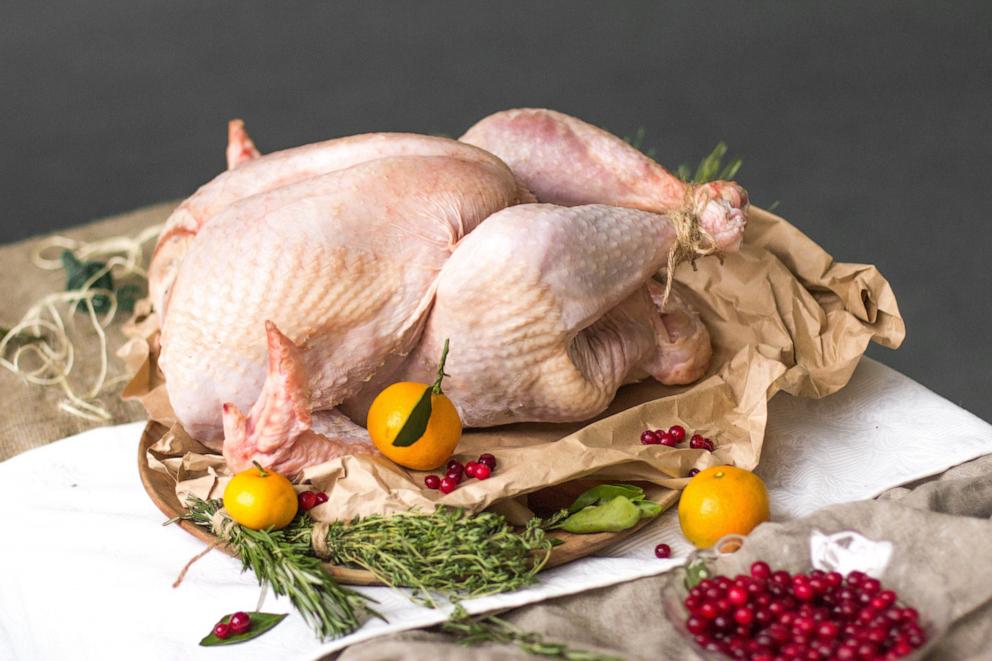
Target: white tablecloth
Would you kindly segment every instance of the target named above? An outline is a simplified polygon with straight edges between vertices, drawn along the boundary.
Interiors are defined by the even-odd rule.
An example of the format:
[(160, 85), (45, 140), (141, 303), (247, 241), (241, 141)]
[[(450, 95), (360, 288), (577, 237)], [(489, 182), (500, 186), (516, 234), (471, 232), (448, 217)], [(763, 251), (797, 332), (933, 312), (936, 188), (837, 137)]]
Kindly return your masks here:
[[(180, 589), (170, 587), (182, 565), (204, 546), (177, 526), (161, 527), (164, 518), (147, 497), (137, 476), (136, 451), (142, 423), (92, 430), (0, 463), (0, 659), (308, 659), (383, 633), (431, 625), (444, 620), (446, 613), (412, 605), (401, 593), (382, 588), (363, 589), (376, 598), (389, 623), (373, 620), (347, 638), (321, 644), (284, 599), (267, 598), (263, 611), (292, 613), (279, 627), (250, 643), (222, 648), (201, 648), (196, 644), (222, 614), (255, 608), (260, 592), (253, 576), (241, 573), (239, 562), (216, 551), (195, 564)], [(826, 505), (872, 497), (888, 488), (937, 473), (959, 463), (992, 452), (992, 426), (887, 367), (866, 358), (845, 390), (824, 400), (801, 400), (782, 394), (771, 402), (767, 437), (759, 471), (771, 489), (775, 519), (801, 516)], [(591, 557), (541, 574), (538, 584), (520, 592), (464, 602), (471, 612), (517, 606), (666, 571), (680, 562), (655, 560), (652, 547), (662, 540), (672, 545), (679, 557), (688, 552), (672, 511), (634, 538), (599, 557)]]

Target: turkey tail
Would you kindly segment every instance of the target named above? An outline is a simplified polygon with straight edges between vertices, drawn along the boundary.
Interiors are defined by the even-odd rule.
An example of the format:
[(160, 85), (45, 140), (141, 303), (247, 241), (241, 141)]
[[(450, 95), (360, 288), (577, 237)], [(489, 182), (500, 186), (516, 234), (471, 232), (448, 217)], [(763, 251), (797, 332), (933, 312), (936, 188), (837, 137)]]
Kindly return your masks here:
[(246, 417), (234, 404), (228, 403), (223, 406), (224, 442), (223, 453), (232, 470), (247, 468), (258, 454), (266, 455), (268, 465), (278, 460), (282, 449), (288, 450), (299, 436), (312, 426), (307, 378), (300, 349), (271, 322), (266, 321), (268, 355), (267, 373), (261, 394)]
[(242, 163), (260, 157), (260, 153), (253, 141), (246, 131), (244, 121), (240, 119), (229, 120), (228, 131), (228, 145), (226, 151), (227, 165), (229, 171)]

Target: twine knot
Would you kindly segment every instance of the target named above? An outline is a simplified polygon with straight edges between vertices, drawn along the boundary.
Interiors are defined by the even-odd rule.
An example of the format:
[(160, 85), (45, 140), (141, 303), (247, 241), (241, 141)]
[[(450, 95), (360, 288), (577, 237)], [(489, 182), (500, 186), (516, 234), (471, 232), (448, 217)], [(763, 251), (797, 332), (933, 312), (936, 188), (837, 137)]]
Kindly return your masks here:
[(330, 526), (327, 522), (315, 521), (312, 528), (311, 535), (311, 546), (316, 556), (324, 560), (328, 560), (331, 556), (330, 548), (327, 543), (327, 536)]
[(705, 256), (718, 252), (715, 239), (701, 225), (695, 198), (699, 187), (690, 185), (686, 189), (681, 207), (672, 211), (667, 214), (675, 233), (675, 241), (667, 259), (665, 288), (660, 309), (664, 310), (671, 292), (675, 269), (681, 263), (688, 260), (695, 271), (695, 258)]

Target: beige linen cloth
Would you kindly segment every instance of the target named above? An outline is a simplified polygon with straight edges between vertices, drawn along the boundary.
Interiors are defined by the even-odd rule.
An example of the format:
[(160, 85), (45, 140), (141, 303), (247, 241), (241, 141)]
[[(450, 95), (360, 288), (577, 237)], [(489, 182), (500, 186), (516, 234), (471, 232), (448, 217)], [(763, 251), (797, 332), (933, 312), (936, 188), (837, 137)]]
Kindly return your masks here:
[[(828, 532), (853, 528), (871, 539), (892, 541), (896, 549), (885, 580), (925, 615), (938, 609), (953, 621), (948, 631), (928, 650), (927, 659), (992, 659), (992, 459), (991, 455), (952, 469), (937, 478), (906, 488), (893, 489), (876, 500), (829, 507), (803, 519), (779, 524), (766, 524), (757, 529), (740, 552), (719, 562), (718, 570), (734, 574), (755, 558), (774, 559), (775, 566), (798, 571), (808, 564), (807, 538), (814, 528)], [(698, 659), (702, 658), (665, 616), (661, 599), (681, 576), (676, 572), (516, 609), (503, 617), (513, 624), (576, 647), (630, 659)], [(5, 370), (0, 370), (0, 460), (97, 425), (58, 412), (58, 391), (29, 386)], [(456, 644), (452, 637), (433, 631), (415, 631), (385, 637), (354, 645), (335, 656), (343, 661), (384, 661), (392, 659), (523, 659), (529, 656), (511, 645), (490, 645), (467, 649)], [(33, 240), (0, 247), (0, 277), (8, 284), (0, 325), (12, 325), (34, 300), (64, 285), (63, 273), (39, 271), (30, 262)], [(175, 204), (164, 203), (73, 229), (63, 233), (77, 239), (91, 240), (117, 234), (132, 234), (149, 225), (162, 222)], [(142, 406), (108, 397), (104, 403), (114, 417), (107, 425), (143, 419)], [(75, 376), (88, 381), (96, 370), (95, 362), (80, 354)], [(111, 348), (125, 341), (118, 325), (107, 332)], [(115, 374), (124, 371), (118, 362)]]

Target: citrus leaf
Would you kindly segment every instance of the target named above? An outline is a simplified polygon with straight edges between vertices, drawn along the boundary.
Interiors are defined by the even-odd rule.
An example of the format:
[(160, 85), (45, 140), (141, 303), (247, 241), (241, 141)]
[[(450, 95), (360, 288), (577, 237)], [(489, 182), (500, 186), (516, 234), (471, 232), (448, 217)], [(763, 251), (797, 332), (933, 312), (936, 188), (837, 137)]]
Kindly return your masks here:
[(411, 411), (404, 424), (391, 444), (396, 447), (407, 447), (414, 444), (422, 437), (426, 430), (432, 413), (432, 387), (426, 386), (424, 392)]
[[(258, 612), (247, 612), (251, 619), (251, 629), (241, 634), (232, 634), (226, 639), (217, 638), (212, 631), (199, 642), (200, 646), (217, 646), (237, 644), (256, 638), (267, 632), (286, 618), (288, 614), (278, 614)], [(228, 623), (233, 613), (223, 617), (219, 622)]]

